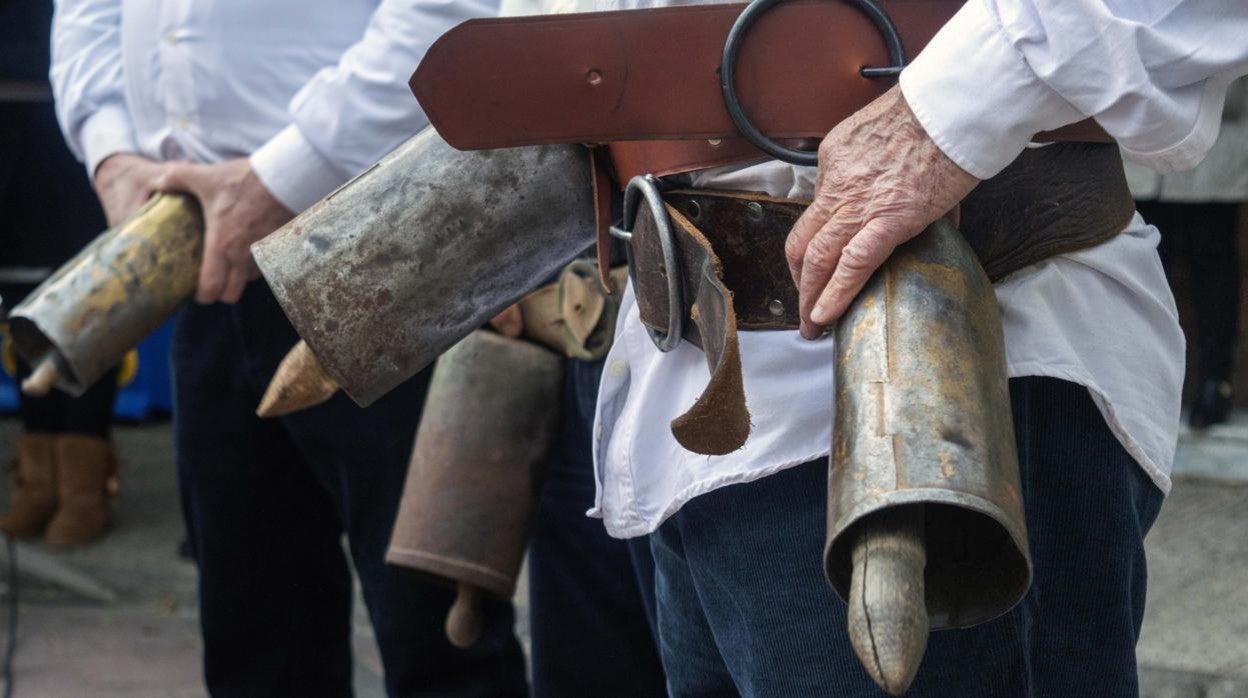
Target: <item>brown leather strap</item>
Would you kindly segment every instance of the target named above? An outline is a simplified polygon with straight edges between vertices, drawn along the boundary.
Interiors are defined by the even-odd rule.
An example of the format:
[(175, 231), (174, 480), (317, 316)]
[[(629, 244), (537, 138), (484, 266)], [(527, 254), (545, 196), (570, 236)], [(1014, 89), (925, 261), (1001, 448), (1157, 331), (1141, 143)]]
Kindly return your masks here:
[[(789, 274), (784, 252), (785, 238), (807, 203), (752, 194), (701, 190), (671, 192), (665, 196), (672, 219), (687, 318), (684, 338), (704, 349), (712, 378), (707, 388), (690, 411), (673, 422), (672, 431), (680, 444), (691, 451), (708, 454), (728, 453), (744, 444), (749, 432), (749, 414), (745, 406), (736, 330), (797, 329), (797, 291)], [(1058, 144), (1027, 151), (998, 176), (981, 184), (961, 205), (961, 230), (993, 282), (1050, 257), (1103, 243), (1118, 234), (1128, 223), (1134, 209), (1116, 146), (1096, 144)], [(666, 270), (656, 228), (647, 206), (641, 206), (632, 239), (636, 294), (642, 323), (660, 331), (668, 326)]]
[[(744, 443), (750, 431), (750, 421), (745, 402), (733, 296), (723, 282), (721, 265), (709, 239), (678, 209), (670, 205), (666, 208), (671, 219), (679, 268), (681, 286), (687, 317), (683, 337), (703, 349), (712, 378), (692, 407), (670, 424), (677, 442), (689, 451), (712, 455), (722, 455), (737, 449)], [(646, 289), (643, 314), (652, 321), (646, 323), (657, 329), (666, 329), (664, 325), (653, 325), (653, 318), (665, 316), (665, 312), (656, 313), (655, 306), (660, 303), (667, 308), (667, 273), (656, 226), (648, 206), (643, 206), (632, 232), (633, 269), (637, 289)], [(655, 289), (663, 289), (662, 293), (650, 292)]]
[[(458, 149), (482, 149), (555, 142), (594, 143), (629, 141), (612, 147), (621, 184), (637, 172), (668, 173), (761, 157), (759, 153), (740, 139), (719, 92), (718, 65), (728, 32), (744, 5), (687, 6), (603, 13), (475, 20), (460, 25), (434, 43), (411, 79), (411, 87), (439, 134)], [(883, 42), (871, 21), (846, 3), (822, 1), (780, 4), (757, 22), (744, 41), (738, 65), (738, 90), (743, 104), (762, 130), (776, 138), (822, 138), (833, 126), (890, 87), (892, 81), (863, 78), (858, 72), (863, 66), (888, 64)], [(961, 0), (884, 0), (883, 5), (899, 29), (908, 55), (914, 57), (962, 4)], [(1091, 122), (1059, 136), (1063, 139), (1106, 139)], [(686, 140), (673, 146), (649, 141)]]
[(591, 171), (591, 188), (594, 204), (594, 214), (596, 234), (596, 255), (600, 286), (609, 295), (615, 295), (618, 290), (609, 273), (610, 268), (611, 244), (609, 229), (613, 221), (612, 198), (612, 177), (609, 169), (608, 154), (599, 148), (589, 148)]
[[(741, 138), (686, 141), (622, 141), (609, 144), (615, 170), (622, 188), (633, 176), (645, 174), (665, 176), (690, 172), (711, 167), (768, 160), (768, 156)], [(1089, 120), (1051, 131), (1036, 134), (1035, 141), (1040, 143), (1063, 142), (1080, 142), (1103, 143), (1111, 140), (1096, 123)], [(820, 140), (815, 138), (780, 139), (781, 145), (801, 149), (816, 149)]]
[[(625, 186), (633, 176), (647, 174), (662, 177), (714, 167), (767, 159), (767, 155), (743, 139), (739, 138), (655, 141), (624, 141), (609, 143), (608, 148), (621, 186)], [(802, 149), (811, 149), (817, 147), (819, 138), (784, 139), (780, 142), (786, 146)]]

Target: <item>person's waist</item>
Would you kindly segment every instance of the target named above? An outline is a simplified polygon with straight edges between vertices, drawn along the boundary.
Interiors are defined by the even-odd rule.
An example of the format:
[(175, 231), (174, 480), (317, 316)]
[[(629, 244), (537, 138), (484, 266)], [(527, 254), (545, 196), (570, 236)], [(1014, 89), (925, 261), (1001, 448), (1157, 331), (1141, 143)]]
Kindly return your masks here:
[[(1020, 269), (1051, 257), (1104, 243), (1126, 228), (1134, 211), (1117, 148), (1109, 144), (1061, 143), (1026, 151), (1001, 174), (980, 184), (961, 204), (959, 230), (974, 249), (993, 283)], [(662, 196), (678, 222), (673, 227), (677, 259), (681, 259), (681, 228), (686, 224), (705, 236), (715, 257), (724, 288), (731, 291), (737, 326), (741, 330), (797, 329), (799, 323), (797, 295), (783, 250), (788, 233), (809, 202), (761, 194), (701, 189), (671, 189)], [(651, 234), (633, 238), (635, 290), (643, 323), (657, 331), (670, 327), (671, 297), (660, 243)], [(684, 313), (692, 312), (699, 280), (682, 278)], [(738, 187), (743, 179), (734, 175), (728, 178)], [(759, 168), (761, 178), (769, 169)]]

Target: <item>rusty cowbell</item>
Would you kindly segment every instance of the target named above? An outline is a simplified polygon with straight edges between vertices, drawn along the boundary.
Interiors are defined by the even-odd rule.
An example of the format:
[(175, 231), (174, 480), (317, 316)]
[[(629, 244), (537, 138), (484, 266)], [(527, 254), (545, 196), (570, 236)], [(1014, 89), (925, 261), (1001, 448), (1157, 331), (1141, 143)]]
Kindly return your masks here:
[(199, 205), (191, 195), (159, 194), (124, 222), (102, 234), (46, 280), (11, 312), (10, 320), (11, 335), (19, 352), (33, 367), (32, 375), (22, 384), (23, 392), (39, 396), (55, 386), (76, 397), (124, 358), (125, 354), (174, 313), (177, 307), (195, 292), (202, 252), (204, 224)]
[(444, 351), (549, 278), (595, 241), (594, 206), (588, 182), (591, 174), (586, 148), (570, 145), (537, 146), (465, 153), (452, 148), (430, 127), (280, 229), (252, 246), (253, 256), (289, 319), (332, 381), (361, 406), (369, 404), (429, 364)]
[(526, 340), (509, 338), (487, 330), (477, 330), (445, 353), (438, 361), (433, 374), (386, 560), (458, 586), (458, 597), (447, 618), (446, 631), (452, 643), (463, 648), (474, 644), (481, 630), (480, 600), (484, 593), (503, 599), (511, 599), (527, 544), (545, 459), (558, 429), (564, 358)]
[(1007, 380), (1000, 313), (991, 284), (963, 236), (941, 220), (913, 240), (899, 247), (861, 292), (836, 328), (836, 411), (828, 487), (828, 525), (824, 572), (848, 607), (851, 643), (876, 684), (894, 696), (905, 692), (921, 663), (929, 629), (964, 628), (1003, 615), (1025, 595), (1031, 575)]

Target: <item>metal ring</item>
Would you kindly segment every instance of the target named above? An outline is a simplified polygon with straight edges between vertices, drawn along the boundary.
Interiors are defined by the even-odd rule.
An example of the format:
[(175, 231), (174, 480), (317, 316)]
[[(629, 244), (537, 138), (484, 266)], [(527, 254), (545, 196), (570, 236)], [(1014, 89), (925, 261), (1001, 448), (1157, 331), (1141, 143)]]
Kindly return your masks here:
[[(786, 147), (764, 134), (753, 122), (741, 104), (735, 87), (735, 71), (740, 47), (748, 31), (757, 19), (773, 7), (786, 0), (754, 0), (740, 15), (731, 29), (722, 53), (720, 69), (720, 83), (725, 105), (733, 122), (746, 140), (774, 158), (796, 165), (817, 166), (817, 151), (800, 150)], [(899, 32), (886, 11), (873, 0), (841, 0), (857, 9), (869, 18), (883, 37), (892, 65), (883, 67), (863, 67), (859, 73), (868, 78), (897, 76), (906, 64), (906, 57)]]
[(684, 321), (683, 284), (676, 252), (671, 220), (666, 210), (658, 182), (652, 175), (634, 176), (626, 188), (623, 209), (623, 218), (620, 225), (610, 227), (611, 236), (628, 242), (627, 249), (629, 272), (633, 285), (637, 282), (634, 259), (631, 245), (632, 233), (641, 199), (646, 201), (654, 221), (662, 252), (668, 289), (668, 314), (666, 331), (655, 330), (647, 326), (646, 329), (652, 341), (661, 352), (668, 352), (679, 346), (682, 340)]

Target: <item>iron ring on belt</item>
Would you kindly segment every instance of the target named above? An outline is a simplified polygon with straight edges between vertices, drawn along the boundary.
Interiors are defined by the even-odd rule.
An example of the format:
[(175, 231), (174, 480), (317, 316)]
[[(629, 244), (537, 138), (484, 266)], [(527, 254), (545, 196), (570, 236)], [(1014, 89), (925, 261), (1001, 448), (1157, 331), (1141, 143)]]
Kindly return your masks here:
[[(754, 123), (741, 104), (735, 85), (735, 70), (741, 44), (752, 25), (765, 13), (785, 0), (754, 0), (739, 16), (730, 31), (722, 53), (720, 69), (720, 83), (725, 105), (734, 123), (745, 139), (759, 149), (775, 158), (796, 165), (817, 166), (817, 151), (800, 150), (786, 147), (764, 134)], [(892, 65), (881, 67), (863, 67), (859, 73), (865, 78), (893, 77), (898, 75), (906, 64), (906, 57), (899, 32), (885, 10), (874, 0), (842, 0), (867, 16), (883, 37)]]
[[(684, 319), (683, 285), (670, 216), (667, 212), (658, 180), (651, 175), (634, 176), (629, 182), (625, 191), (622, 223), (610, 228), (610, 235), (631, 244), (633, 228), (636, 221), (638, 208), (644, 199), (650, 210), (662, 251), (664, 267), (662, 273), (668, 283), (668, 314), (666, 330), (655, 330), (647, 326), (646, 330), (655, 346), (662, 352), (668, 352), (677, 347), (682, 340)], [(637, 282), (633, 252), (630, 244), (627, 244), (627, 257), (630, 278), (635, 287)]]

